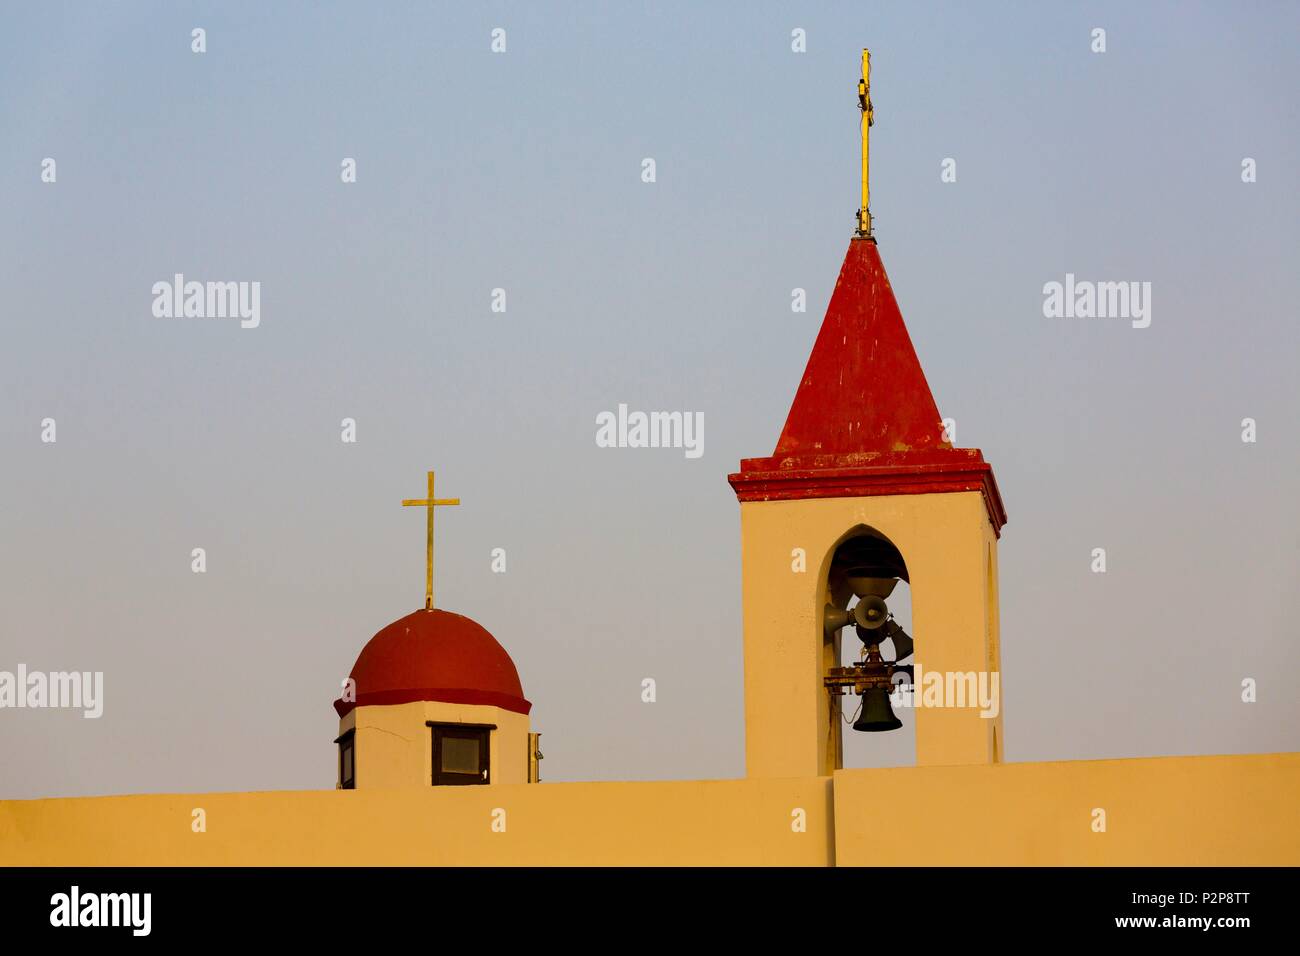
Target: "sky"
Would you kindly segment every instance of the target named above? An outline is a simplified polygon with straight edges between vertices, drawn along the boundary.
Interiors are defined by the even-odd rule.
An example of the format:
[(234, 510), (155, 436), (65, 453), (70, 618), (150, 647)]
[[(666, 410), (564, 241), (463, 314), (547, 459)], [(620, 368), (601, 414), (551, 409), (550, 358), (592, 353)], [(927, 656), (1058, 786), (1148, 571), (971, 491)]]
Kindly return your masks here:
[[(993, 465), (1010, 516), (999, 545), (1006, 760), (1018, 761), (1300, 750), (1298, 355), (1297, 8), (1296, 4), (467, 4), (409, 3), (0, 4), (0, 669), (103, 671), (104, 712), (0, 709), (0, 798), (333, 787), (337, 689), (366, 640), (423, 603), (424, 515), (399, 501), (423, 495), (427, 469), (462, 506), (438, 514), (437, 603), (482, 622), (513, 655), (543, 743), (545, 780), (724, 778), (744, 775), (739, 508), (725, 475), (774, 448), (849, 242), (857, 207), (859, 50), (872, 48), (872, 206), (881, 254), (939, 409)], [(596, 416), (619, 406), (703, 414), (704, 451), (597, 447)], [(260, 283), (260, 321), (155, 317), (153, 284), (186, 278)], [(1085, 280), (1150, 283), (1151, 322), (1044, 315), (1045, 283)], [(911, 763), (909, 730), (853, 742), (850, 766)], [(806, 289), (807, 312), (792, 312), (792, 289)]]

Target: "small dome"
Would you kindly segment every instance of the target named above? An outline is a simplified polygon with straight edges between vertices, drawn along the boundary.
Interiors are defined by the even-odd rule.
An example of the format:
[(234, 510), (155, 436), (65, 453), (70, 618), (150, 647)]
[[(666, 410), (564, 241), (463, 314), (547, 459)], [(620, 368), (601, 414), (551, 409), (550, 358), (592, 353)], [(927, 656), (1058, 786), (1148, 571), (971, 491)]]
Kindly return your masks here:
[(392, 623), (378, 632), (363, 648), (350, 674), (355, 684), (356, 702), (336, 700), (333, 705), (341, 718), (356, 706), (393, 704), (427, 701), (494, 706), (527, 715), (532, 704), (524, 699), (518, 673), (508, 653), (485, 628), (465, 616), (438, 609), (420, 609)]

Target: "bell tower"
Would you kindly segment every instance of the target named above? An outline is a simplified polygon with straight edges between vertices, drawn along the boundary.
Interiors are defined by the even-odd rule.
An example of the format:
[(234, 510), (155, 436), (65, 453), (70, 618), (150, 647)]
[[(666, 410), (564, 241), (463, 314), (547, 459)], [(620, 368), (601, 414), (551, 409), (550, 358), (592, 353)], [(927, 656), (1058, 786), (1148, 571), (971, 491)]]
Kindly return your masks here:
[[(842, 765), (843, 714), (857, 712), (856, 729), (885, 732), (895, 726), (887, 690), (910, 669), (920, 677), (913, 691), (918, 766), (1000, 762), (1002, 746), (1001, 707), (989, 715), (967, 697), (983, 673), (986, 685), (1000, 692), (998, 635), (997, 540), (1007, 518), (991, 467), (979, 450), (953, 447), (908, 334), (881, 259), (867, 206), (867, 136), (874, 119), (869, 90), (869, 58), (865, 50), (858, 89), (862, 128), (862, 204), (836, 286), (775, 450), (770, 457), (743, 460), (729, 480), (741, 506), (747, 776), (788, 777), (829, 774)], [(900, 579), (909, 583), (913, 634), (902, 632), (888, 611), (889, 594)], [(840, 667), (843, 641), (861, 643), (861, 663)], [(926, 693), (936, 679), (944, 683), (937, 694)]]

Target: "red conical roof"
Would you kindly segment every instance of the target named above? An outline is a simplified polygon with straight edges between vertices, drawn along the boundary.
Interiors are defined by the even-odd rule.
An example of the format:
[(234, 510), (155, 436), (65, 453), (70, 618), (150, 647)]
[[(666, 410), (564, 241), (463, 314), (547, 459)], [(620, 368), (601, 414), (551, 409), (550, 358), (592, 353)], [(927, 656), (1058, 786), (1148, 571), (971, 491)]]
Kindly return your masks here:
[(740, 472), (728, 477), (740, 501), (952, 492), (978, 490), (983, 493), (995, 531), (1007, 521), (992, 470), (978, 449), (954, 448), (945, 438), (941, 416), (917, 358), (874, 240), (854, 239), (850, 244), (830, 303), (772, 457), (742, 460)]
[(895, 452), (927, 448), (951, 448), (942, 438), (943, 427), (938, 410), (918, 360), (874, 241), (856, 240), (851, 242), (819, 333), (775, 451), (774, 457), (801, 455), (849, 455), (867, 452)]

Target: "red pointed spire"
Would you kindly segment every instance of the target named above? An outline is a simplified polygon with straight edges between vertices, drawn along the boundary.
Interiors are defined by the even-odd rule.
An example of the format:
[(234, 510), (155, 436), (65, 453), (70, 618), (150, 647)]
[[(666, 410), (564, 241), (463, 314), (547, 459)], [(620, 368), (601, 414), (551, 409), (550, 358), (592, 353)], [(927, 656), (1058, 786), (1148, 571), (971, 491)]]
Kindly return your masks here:
[(992, 470), (978, 449), (954, 448), (945, 438), (941, 418), (907, 331), (874, 240), (860, 237), (851, 241), (839, 278), (774, 454), (770, 458), (741, 460), (741, 471), (728, 477), (740, 501), (982, 491), (995, 531), (1007, 521)]
[(775, 451), (775, 456), (878, 453), (952, 447), (943, 437), (941, 418), (910, 339), (874, 241), (854, 240), (850, 245), (823, 322)]

